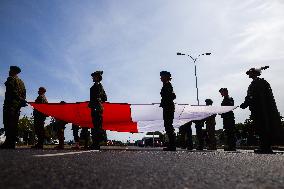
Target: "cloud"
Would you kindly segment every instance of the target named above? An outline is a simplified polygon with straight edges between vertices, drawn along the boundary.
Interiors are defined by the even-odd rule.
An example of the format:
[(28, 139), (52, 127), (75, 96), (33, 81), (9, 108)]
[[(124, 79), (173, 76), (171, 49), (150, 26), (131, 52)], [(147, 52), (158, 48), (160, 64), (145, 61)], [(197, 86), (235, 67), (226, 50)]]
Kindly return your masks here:
[(5, 90), (1, 85), (0, 87), (0, 98), (3, 98), (5, 95)]

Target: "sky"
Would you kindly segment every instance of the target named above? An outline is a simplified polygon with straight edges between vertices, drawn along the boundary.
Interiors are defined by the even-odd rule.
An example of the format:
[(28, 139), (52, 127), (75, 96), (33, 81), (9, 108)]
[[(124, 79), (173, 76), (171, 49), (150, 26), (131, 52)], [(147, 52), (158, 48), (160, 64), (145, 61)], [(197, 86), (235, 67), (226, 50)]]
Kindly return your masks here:
[[(196, 57), (201, 53), (211, 52), (211, 56), (200, 56), (197, 62), (197, 71), (200, 103), (204, 104), (205, 98), (210, 98), (214, 101), (214, 105), (220, 105), (222, 99), (218, 91), (222, 87), (227, 87), (230, 94), (235, 100), (235, 105), (240, 105), (244, 100), (250, 80), (244, 72), (253, 67), (270, 66), (268, 70), (263, 71), (262, 76), (271, 84), (279, 111), (283, 116), (284, 110), (284, 102), (280, 100), (284, 93), (283, 83), (284, 63), (284, 1), (278, 0), (248, 0), (244, 1), (234, 0), (178, 0), (174, 1), (168, 0), (123, 0), (119, 1), (111, 0), (77, 1), (73, 0), (55, 1), (40, 1), (0, 0), (0, 103), (3, 104), (5, 91), (5, 83), (10, 65), (18, 65), (22, 70), (19, 76), (25, 83), (27, 90), (27, 101), (34, 101), (37, 96), (37, 90), (41, 85), (47, 88), (46, 96), (50, 102), (58, 102), (62, 100), (69, 102), (85, 101), (89, 99), (89, 92), (92, 82), (90, 74), (97, 70), (104, 70), (102, 82), (108, 96), (108, 102), (147, 103), (159, 102), (162, 84), (160, 80), (159, 71), (166, 70), (172, 73), (172, 84), (177, 97), (175, 103), (197, 104), (193, 61), (185, 56), (176, 56), (177, 51)], [(108, 132), (108, 138), (121, 140), (142, 138), (143, 134), (132, 134), (112, 132)], [(237, 122), (242, 122), (249, 117), (250, 111), (238, 109), (234, 111)], [(28, 107), (22, 109), (22, 114), (30, 115), (32, 110)], [(217, 129), (222, 128), (221, 117), (217, 117)], [(70, 131), (66, 131), (67, 138), (72, 138)], [(4, 117), (0, 116), (0, 127), (3, 127), (2, 121)]]

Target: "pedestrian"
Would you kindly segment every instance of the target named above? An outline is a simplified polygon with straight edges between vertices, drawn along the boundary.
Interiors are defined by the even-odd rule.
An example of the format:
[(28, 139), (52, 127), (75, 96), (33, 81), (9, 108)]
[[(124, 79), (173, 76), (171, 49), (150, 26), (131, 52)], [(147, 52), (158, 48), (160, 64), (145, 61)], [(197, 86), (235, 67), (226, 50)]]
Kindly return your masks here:
[(249, 107), (251, 113), (251, 117), (255, 125), (256, 131), (259, 136), (259, 149), (255, 149), (255, 153), (262, 153), (266, 154), (273, 153), (272, 148), (271, 149), (272, 144), (283, 138), (281, 130), (281, 122), (280, 115), (278, 111), (271, 87), (269, 83), (264, 79), (258, 77), (261, 75), (261, 71), (270, 67), (266, 66), (259, 69), (252, 68), (245, 73), (252, 79), (252, 81), (248, 88), (247, 95), (244, 102), (239, 106), (243, 109)]
[(173, 101), (176, 97), (175, 93), (174, 93), (172, 85), (170, 81), (171, 81), (171, 73), (167, 71), (161, 71), (160, 73), (161, 79), (163, 86), (160, 93), (161, 97), (161, 101), (160, 105), (163, 109), (163, 114), (164, 126), (169, 140), (168, 145), (167, 147), (162, 150), (167, 151), (175, 151), (176, 147), (175, 142), (176, 138), (173, 126), (173, 122), (175, 109), (175, 105)]
[(103, 87), (101, 83), (103, 71), (97, 71), (91, 74), (94, 83), (92, 87), (90, 89), (90, 97), (89, 108), (91, 108), (91, 113), (93, 125), (93, 128), (91, 129), (92, 139), (92, 144), (90, 148), (96, 150), (100, 150), (100, 143), (103, 141), (104, 137), (104, 132), (102, 127), (103, 121), (103, 111), (104, 111), (103, 107), (103, 103), (107, 101), (107, 96)]
[(24, 83), (18, 76), (18, 75), (21, 71), (21, 69), (17, 66), (10, 66), (9, 75), (6, 82), (5, 83), (6, 89), (4, 102), (3, 109), (3, 121), (6, 138), (5, 142), (0, 146), (1, 149), (15, 149), (15, 145), (18, 133), (18, 124), (20, 113), (20, 108), (26, 106), (26, 91)]
[[(36, 149), (43, 149), (43, 146), (45, 134), (44, 127), (45, 121), (47, 116), (44, 114), (35, 109), (34, 109), (33, 113), (34, 119), (34, 126), (35, 134), (36, 134), (38, 139), (37, 144), (31, 147), (31, 148)], [(40, 87), (38, 90), (38, 95), (40, 95), (36, 98), (35, 103), (40, 104), (48, 103), (48, 102), (45, 96), (46, 90), (44, 87)]]
[[(235, 121), (235, 117), (233, 111), (232, 111), (225, 113), (221, 114), (221, 118), (223, 119), (223, 126), (226, 137), (225, 143), (226, 142), (225, 146), (224, 151), (236, 151), (236, 136)], [(223, 100), (221, 104), (221, 106), (234, 106), (234, 100), (233, 98), (229, 96), (228, 89), (226, 88), (221, 88), (219, 91), (223, 98)]]
[[(207, 138), (208, 136), (208, 140), (207, 147), (208, 145), (208, 150), (217, 150), (216, 144), (215, 129), (216, 123), (216, 119), (215, 121), (216, 114), (214, 114), (205, 119), (206, 128)], [(213, 102), (211, 99), (206, 99), (205, 102), (206, 102), (206, 106), (212, 106)]]

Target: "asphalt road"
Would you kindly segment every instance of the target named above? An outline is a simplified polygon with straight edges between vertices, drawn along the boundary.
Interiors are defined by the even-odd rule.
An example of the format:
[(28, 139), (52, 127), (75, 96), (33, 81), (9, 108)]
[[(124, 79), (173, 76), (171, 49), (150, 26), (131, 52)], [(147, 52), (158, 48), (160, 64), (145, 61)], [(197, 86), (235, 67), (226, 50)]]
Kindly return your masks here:
[(265, 155), (255, 154), (250, 151), (226, 152), (221, 151), (213, 152), (207, 151), (201, 152), (180, 150), (176, 152), (164, 152), (159, 149), (130, 148), (132, 149), (107, 149), (99, 151), (76, 151), (66, 150), (62, 151), (50, 150), (33, 150), (27, 149), (5, 150), (0, 150), (0, 188), (110, 188), (206, 188), (271, 188), (284, 188), (284, 154), (280, 153), (269, 155)]

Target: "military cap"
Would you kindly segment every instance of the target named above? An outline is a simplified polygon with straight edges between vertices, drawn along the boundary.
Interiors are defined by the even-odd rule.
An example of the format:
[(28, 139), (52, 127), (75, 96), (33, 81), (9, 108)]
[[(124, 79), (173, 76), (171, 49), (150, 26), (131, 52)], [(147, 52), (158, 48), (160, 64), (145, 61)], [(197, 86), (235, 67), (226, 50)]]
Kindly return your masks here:
[(160, 76), (164, 76), (171, 77), (171, 73), (167, 71), (161, 71), (160, 74)]
[(223, 90), (224, 91), (228, 92), (228, 89), (226, 88), (222, 88), (219, 90), (220, 94)]
[(252, 74), (256, 74), (258, 76), (262, 75), (261, 74), (261, 69), (252, 68), (250, 69), (245, 73), (248, 75)]
[(212, 105), (213, 103), (214, 102), (210, 99), (206, 99), (206, 101), (205, 99), (206, 105)]
[(10, 70), (13, 71), (15, 71), (17, 74), (21, 72), (21, 69), (17, 66), (10, 66)]
[(102, 76), (103, 72), (104, 71), (96, 71), (92, 73), (91, 76), (93, 77), (97, 75)]
[(46, 89), (43, 87), (39, 87), (39, 91), (43, 91), (46, 92)]

